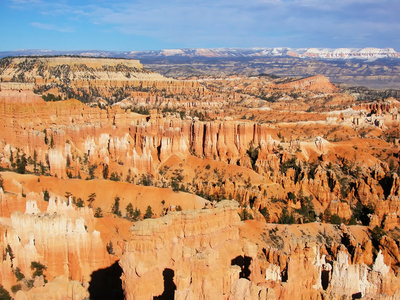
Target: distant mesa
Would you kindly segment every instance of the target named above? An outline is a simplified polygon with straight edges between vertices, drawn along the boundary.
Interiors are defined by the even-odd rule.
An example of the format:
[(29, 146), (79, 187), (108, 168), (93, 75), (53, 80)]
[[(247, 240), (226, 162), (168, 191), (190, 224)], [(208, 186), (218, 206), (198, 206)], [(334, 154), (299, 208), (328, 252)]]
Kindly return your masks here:
[(279, 86), (282, 88), (307, 90), (317, 92), (333, 93), (333, 92), (337, 91), (337, 88), (331, 83), (330, 82), (328, 78), (322, 75), (319, 75), (310, 77), (298, 80), (287, 83), (280, 84)]
[[(103, 58), (64, 56), (31, 56), (29, 57), (13, 57), (3, 58), (0, 62), (0, 87), (4, 100), (16, 103), (27, 102), (27, 97), (40, 99), (39, 95), (33, 95), (33, 91), (37, 94), (44, 95), (46, 101), (69, 99), (74, 98), (86, 103), (90, 102), (92, 98), (102, 95), (108, 96), (113, 103), (127, 96), (121, 91), (127, 87), (136, 91), (146, 91), (160, 84), (159, 82), (167, 82), (172, 83), (174, 80), (145, 69), (138, 59)], [(23, 90), (32, 92), (26, 92), (24, 97), (14, 98), (14, 94)]]

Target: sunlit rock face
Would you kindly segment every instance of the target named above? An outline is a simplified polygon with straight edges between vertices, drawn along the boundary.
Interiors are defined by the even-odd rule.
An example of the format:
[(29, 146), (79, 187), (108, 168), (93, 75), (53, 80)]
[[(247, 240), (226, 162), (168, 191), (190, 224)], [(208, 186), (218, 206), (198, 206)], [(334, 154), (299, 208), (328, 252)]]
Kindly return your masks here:
[[(10, 249), (7, 259), (2, 262), (1, 275), (3, 279), (3, 285), (11, 284), (16, 280), (12, 271), (18, 268), (28, 279), (32, 274), (31, 262), (39, 262), (46, 266), (46, 279), (52, 281), (55, 277), (66, 276), (61, 282), (66, 278), (87, 284), (91, 279), (91, 275), (93, 271), (110, 265), (111, 261), (99, 232), (89, 228), (93, 228), (93, 210), (86, 208), (77, 209), (70, 203), (66, 203), (51, 197), (46, 212), (40, 212), (35, 200), (27, 200), (25, 213), (15, 212), (11, 215), (11, 219), (8, 226), (4, 228), (1, 244), (2, 249)], [(28, 198), (35, 198), (35, 194), (28, 194)]]
[(229, 295), (232, 283), (239, 279), (240, 267), (232, 267), (232, 261), (238, 258), (248, 257), (249, 259), (257, 253), (253, 247), (240, 241), (238, 227), (240, 220), (236, 212), (237, 204), (230, 202), (222, 202), (214, 209), (170, 213), (165, 217), (155, 220), (147, 220), (137, 223), (131, 228), (132, 238), (127, 245), (120, 264), (124, 272), (122, 276), (124, 290), (127, 299), (147, 299), (153, 296), (159, 296), (171, 293), (177, 299), (197, 298), (201, 295), (207, 298), (214, 297), (220, 298)]
[[(288, 228), (287, 233), (281, 236), (286, 247), (281, 250), (270, 248), (266, 250), (248, 240), (241, 239), (239, 232), (245, 225), (238, 220), (234, 203), (224, 201), (212, 209), (171, 213), (160, 219), (143, 221), (135, 224), (131, 229), (132, 236), (120, 261), (123, 272), (122, 278), (123, 286), (127, 299), (145, 299), (156, 296), (175, 295), (175, 299), (199, 298), (240, 299), (290, 299), (298, 296), (309, 299), (320, 299), (324, 297), (340, 298), (346, 295), (357, 295), (381, 298), (383, 289), (391, 297), (395, 297), (396, 289), (399, 280), (389, 265), (385, 264), (383, 252), (379, 252), (372, 267), (365, 265), (358, 257), (358, 262), (352, 262), (351, 256), (345, 246), (338, 244), (333, 244), (328, 253), (324, 245), (313, 242), (309, 243), (304, 237), (294, 239), (295, 232)], [(344, 227), (340, 230), (336, 229), (334, 234), (354, 237)], [(368, 256), (369, 246), (364, 246), (361, 255)], [(358, 241), (352, 240), (354, 245), (359, 246)]]

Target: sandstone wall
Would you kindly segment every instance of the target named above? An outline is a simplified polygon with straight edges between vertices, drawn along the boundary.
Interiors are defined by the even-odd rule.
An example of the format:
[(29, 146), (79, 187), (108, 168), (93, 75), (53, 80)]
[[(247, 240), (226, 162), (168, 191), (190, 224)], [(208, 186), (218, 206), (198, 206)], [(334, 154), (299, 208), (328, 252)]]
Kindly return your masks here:
[[(7, 228), (3, 233), (1, 244), (3, 250), (9, 247), (12, 251), (14, 257), (9, 256), (2, 263), (2, 271), (3, 285), (9, 288), (15, 280), (12, 270), (18, 267), (27, 278), (31, 278), (31, 262), (36, 261), (45, 265), (47, 269), (44, 273), (49, 281), (58, 276), (64, 275), (71, 279), (87, 284), (91, 279), (91, 275), (93, 271), (110, 265), (111, 261), (99, 233), (93, 229), (93, 211), (87, 208), (75, 209), (72, 205), (51, 198), (46, 212), (42, 213), (38, 208), (35, 200), (27, 200), (25, 213), (15, 212), (11, 215), (11, 219)], [(35, 197), (30, 194), (28, 198)]]
[[(176, 212), (156, 220), (147, 220), (136, 223), (131, 229), (132, 236), (120, 261), (123, 272), (122, 278), (126, 299), (149, 299), (159, 296), (173, 296), (177, 299), (336, 299), (355, 296), (377, 299), (396, 299), (400, 294), (397, 288), (400, 282), (396, 268), (398, 258), (398, 246), (389, 239), (381, 241), (381, 249), (374, 260), (372, 253), (372, 244), (370, 240), (359, 241), (366, 235), (356, 227), (349, 229), (344, 226), (337, 228), (325, 224), (324, 229), (317, 225), (291, 227), (283, 225), (268, 233), (256, 231), (249, 234), (257, 225), (250, 223), (244, 224), (239, 221), (236, 206), (231, 202), (222, 201), (213, 209), (196, 211)], [(276, 249), (268, 240), (277, 231), (283, 244)], [(324, 243), (324, 238), (329, 236), (331, 243)]]
[[(120, 262), (123, 272), (122, 278), (126, 299), (146, 299), (171, 293), (175, 295), (175, 299), (193, 299), (201, 297), (205, 299), (227, 299), (231, 289), (232, 283), (239, 279), (240, 267), (232, 265), (232, 260), (238, 257), (248, 257), (256, 261), (256, 253), (254, 245), (247, 245), (240, 240), (238, 227), (240, 220), (236, 212), (237, 206), (231, 202), (221, 202), (212, 210), (176, 212), (156, 220), (147, 220), (137, 223), (131, 228), (132, 238), (128, 243)], [(256, 263), (252, 262), (250, 272), (256, 270)]]

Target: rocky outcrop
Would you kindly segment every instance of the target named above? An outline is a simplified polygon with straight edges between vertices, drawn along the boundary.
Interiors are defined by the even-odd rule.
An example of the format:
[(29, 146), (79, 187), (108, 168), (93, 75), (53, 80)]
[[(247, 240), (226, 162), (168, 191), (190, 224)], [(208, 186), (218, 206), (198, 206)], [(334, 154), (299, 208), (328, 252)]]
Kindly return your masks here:
[[(93, 229), (93, 213), (91, 209), (83, 208), (78, 210), (68, 203), (51, 198), (46, 212), (42, 213), (38, 208), (35, 200), (27, 200), (25, 213), (15, 212), (11, 215), (11, 219), (7, 228), (3, 233), (1, 244), (4, 253), (8, 253), (7, 257), (2, 263), (2, 274), (3, 282), (8, 288), (13, 281), (12, 271), (18, 268), (28, 278), (32, 277), (31, 262), (40, 262), (48, 269), (44, 272), (49, 281), (58, 276), (64, 275), (73, 280), (87, 284), (91, 279), (91, 275), (94, 270), (110, 265), (111, 261), (99, 233)], [(27, 198), (35, 198), (35, 194), (29, 194)]]
[(359, 105), (354, 108), (356, 110), (362, 110), (372, 114), (375, 114), (379, 116), (385, 113), (393, 114), (397, 114), (399, 110), (400, 106), (400, 105), (399, 101), (393, 98), (389, 98), (389, 99), (382, 100), (368, 103), (363, 103)]
[[(259, 238), (244, 240), (239, 238), (239, 230), (243, 230), (247, 225), (240, 223), (236, 213), (237, 207), (230, 202), (223, 201), (213, 209), (197, 211), (175, 212), (157, 220), (148, 220), (137, 223), (131, 228), (132, 238), (127, 244), (120, 263), (123, 270), (122, 280), (126, 299), (144, 299), (160, 296), (174, 295), (176, 299), (200, 298), (239, 299), (292, 299), (296, 297), (311, 299), (329, 298), (336, 299), (349, 295), (382, 299), (387, 296), (391, 299), (395, 299), (400, 278), (392, 270), (398, 260), (395, 244), (388, 242), (382, 242), (382, 249), (373, 262), (368, 260), (368, 255), (372, 257), (371, 244), (367, 242), (362, 243), (355, 238), (352, 231), (343, 226), (340, 230), (330, 227), (323, 229), (324, 233), (306, 226), (298, 228), (304, 235), (300, 238), (296, 230), (289, 227), (279, 227), (282, 231), (281, 237), (284, 244), (280, 249), (274, 248), (267, 241), (267, 248), (262, 248), (263, 243)], [(323, 236), (332, 230), (329, 234), (333, 239), (333, 243), (325, 246)], [(273, 239), (278, 227), (265, 236)], [(391, 250), (390, 255), (385, 254), (388, 246)], [(220, 236), (216, 238), (217, 231)], [(254, 244), (257, 239), (258, 246)]]
[[(18, 104), (40, 105), (44, 105), (43, 100), (40, 95), (34, 94), (32, 90), (21, 89), (13, 89), (13, 87), (7, 86), (7, 89), (2, 88), (1, 90), (0, 88), (0, 93), (1, 101), (3, 105)], [(18, 88), (18, 86), (15, 86), (15, 88)]]
[(89, 294), (86, 288), (78, 281), (70, 281), (67, 276), (61, 276), (56, 278), (52, 281), (47, 283), (40, 286), (34, 287), (28, 291), (18, 291), (15, 295), (14, 300), (23, 300), (46, 299), (63, 300), (67, 299), (82, 300), (89, 298)]
[(240, 277), (245, 278), (257, 278), (256, 274), (259, 273), (256, 254), (256, 246), (239, 240), (239, 232), (238, 227), (240, 220), (237, 211), (237, 206), (234, 202), (222, 201), (213, 209), (195, 211), (175, 212), (156, 220), (147, 220), (137, 223), (131, 228), (132, 236), (126, 247), (120, 262), (123, 272), (122, 278), (126, 299), (146, 299), (156, 296), (175, 295), (175, 299), (183, 299), (204, 297), (209, 298), (227, 298), (231, 290)]
[(128, 59), (112, 59), (77, 57), (27, 57), (25, 58), (7, 58), (2, 65), (0, 76), (2, 83), (1, 88), (9, 87), (14, 88), (19, 84), (25, 83), (34, 84), (35, 91), (45, 95), (52, 94), (54, 98), (47, 98), (50, 100), (59, 99), (54, 96), (60, 96), (60, 99), (75, 97), (87, 103), (91, 102), (97, 98), (107, 99), (109, 103), (114, 103), (126, 97), (148, 96), (157, 91), (165, 96), (169, 93), (195, 96), (204, 93), (204, 89), (197, 82), (189, 81), (178, 81), (144, 69), (142, 64), (138, 60)]
[(296, 90), (300, 89), (305, 90), (316, 91), (326, 93), (331, 93), (337, 91), (337, 88), (329, 82), (328, 78), (322, 75), (316, 75), (318, 76), (314, 76), (302, 79), (287, 83), (281, 84), (279, 86), (284, 89), (292, 89)]

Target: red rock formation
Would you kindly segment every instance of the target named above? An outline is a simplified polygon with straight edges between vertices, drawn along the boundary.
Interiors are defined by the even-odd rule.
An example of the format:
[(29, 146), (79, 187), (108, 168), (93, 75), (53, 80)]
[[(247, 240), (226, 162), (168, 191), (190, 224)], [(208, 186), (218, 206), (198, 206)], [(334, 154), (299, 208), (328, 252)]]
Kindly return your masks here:
[(52, 281), (40, 286), (34, 287), (28, 291), (21, 290), (16, 293), (14, 299), (17, 300), (32, 300), (40, 298), (41, 299), (52, 299), (59, 300), (70, 299), (81, 300), (88, 299), (90, 295), (87, 290), (83, 287), (81, 283), (77, 281), (71, 281), (65, 276), (61, 276), (56, 278)]
[[(51, 198), (46, 213), (40, 213), (35, 200), (26, 201), (26, 213), (13, 212), (8, 227), (5, 232), (1, 245), (3, 249), (10, 248), (14, 257), (9, 256), (2, 264), (2, 271), (3, 285), (9, 288), (13, 280), (12, 270), (18, 267), (27, 278), (31, 277), (31, 262), (36, 261), (45, 265), (47, 269), (45, 273), (48, 280), (52, 280), (58, 276), (64, 275), (71, 279), (81, 282), (90, 282), (92, 271), (110, 265), (110, 258), (102, 241), (99, 232), (89, 228), (93, 228), (93, 212), (88, 207), (77, 210), (70, 204)], [(36, 197), (30, 194), (29, 198)]]
[[(218, 120), (213, 122), (205, 122), (189, 118), (184, 119), (173, 117), (164, 118), (154, 113), (149, 117), (123, 111), (118, 107), (103, 109), (87, 106), (75, 100), (47, 103), (34, 97), (32, 104), (8, 104), (0, 107), (0, 117), (3, 127), (0, 136), (4, 145), (1, 161), (3, 165), (10, 167), (11, 152), (15, 158), (25, 153), (27, 157), (36, 157), (36, 166), (30, 164), (27, 170), (40, 172), (40, 168), (52, 175), (60, 177), (77, 176), (89, 177), (89, 165), (98, 165), (94, 176), (101, 177), (101, 169), (105, 164), (109, 167), (110, 173), (114, 171), (126, 178), (130, 171), (139, 178), (144, 172), (158, 177), (159, 170), (172, 157), (177, 156), (183, 161), (194, 155), (198, 157), (223, 162), (230, 166), (239, 165), (248, 169), (254, 169), (265, 178), (260, 180), (268, 184), (259, 186), (259, 190), (244, 189), (249, 175), (234, 183), (226, 180), (223, 188), (212, 183), (195, 182), (196, 189), (213, 195), (223, 193), (244, 199), (240, 202), (249, 204), (250, 200), (256, 198), (258, 208), (269, 205), (269, 196), (286, 197), (289, 191), (297, 195), (301, 190), (306, 195), (312, 195), (315, 209), (318, 214), (323, 213), (333, 201), (346, 200), (339, 205), (333, 203), (331, 209), (341, 217), (347, 219), (351, 216), (351, 203), (341, 195), (339, 181), (334, 171), (328, 171), (322, 166), (313, 171), (312, 178), (308, 178), (307, 170), (302, 171), (303, 178), (295, 184), (293, 171), (288, 171), (287, 175), (280, 174), (280, 165), (292, 157), (293, 153), (302, 153), (301, 161), (324, 155), (330, 160), (338, 148), (323, 138), (318, 138), (313, 142), (294, 141), (289, 144), (276, 140), (276, 130), (268, 124), (261, 124), (245, 121)], [(389, 216), (390, 213), (400, 214), (394, 201), (387, 208), (378, 200), (385, 196), (379, 182), (385, 174), (384, 170), (370, 170), (378, 178), (374, 179), (364, 171), (365, 180), (357, 180), (355, 189), (350, 194), (356, 192), (363, 205), (380, 203), (377, 207), (378, 223), (385, 219), (390, 229), (397, 225), (396, 216)], [(253, 166), (248, 153), (251, 146), (258, 151), (257, 158)], [(390, 194), (397, 197), (399, 187), (398, 180), (394, 179)], [(269, 194), (271, 187), (269, 180), (282, 188), (273, 188), (273, 194)], [(190, 171), (187, 176), (188, 183), (195, 179)], [(32, 95), (22, 89), (21, 94), (25, 94), (29, 100)], [(9, 116), (18, 119), (18, 122), (11, 122)], [(38, 116), (32, 123), (31, 115)], [(8, 93), (3, 89), (0, 93), (0, 103), (2, 93)]]
[[(175, 294), (175, 299), (196, 298), (200, 296), (208, 298), (226, 298), (229, 294), (233, 284), (239, 279), (239, 275), (252, 278), (257, 278), (258, 269), (255, 245), (249, 244), (239, 240), (239, 218), (236, 212), (237, 206), (229, 202), (221, 202), (213, 210), (190, 211), (179, 213), (172, 213), (160, 219), (154, 220), (146, 220), (136, 224), (131, 228), (132, 238), (127, 245), (120, 262), (124, 272), (122, 276), (124, 290), (127, 299), (147, 298), (160, 295)], [(173, 286), (172, 290), (167, 289)]]
[[(239, 240), (238, 229), (247, 228), (245, 236), (249, 236), (250, 224), (240, 225), (235, 212), (235, 206), (227, 202), (223, 202), (214, 209), (170, 214), (158, 220), (149, 220), (135, 224), (131, 229), (132, 237), (128, 243), (120, 263), (124, 271), (122, 278), (127, 299), (147, 298), (170, 293), (177, 299), (206, 297), (228, 299), (262, 299), (259, 295), (267, 295), (281, 299), (292, 299), (296, 297), (311, 299), (318, 299), (324, 297), (334, 298), (358, 294), (369, 297), (381, 297), (383, 289), (385, 294), (395, 297), (398, 293), (395, 287), (399, 285), (399, 280), (391, 269), (398, 261), (398, 250), (396, 244), (388, 240), (382, 241), (384, 249), (391, 249), (390, 255), (379, 253), (371, 269), (365, 263), (371, 263), (372, 254), (370, 242), (358, 243), (356, 236), (360, 236), (357, 228), (349, 229), (342, 226), (340, 231), (330, 227), (324, 229), (334, 239), (348, 239), (351, 247), (357, 249), (352, 263), (348, 250), (344, 245), (332, 244), (328, 251), (316, 237), (322, 233), (310, 226), (299, 227), (301, 233), (306, 230), (311, 235), (297, 236), (296, 230), (289, 227), (281, 227), (284, 246), (280, 250), (271, 248), (261, 249), (263, 243), (257, 233), (248, 241)], [(222, 234), (218, 239), (214, 239), (216, 231)], [(248, 277), (247, 283), (238, 277)], [(390, 263), (385, 257), (392, 257)], [(257, 239), (258, 245), (253, 244)], [(172, 287), (169, 291), (168, 284)], [(365, 256), (365, 260), (360, 259)]]
[(287, 89), (292, 89), (296, 90), (298, 89), (302, 89), (327, 93), (331, 93), (336, 91), (338, 89), (333, 85), (332, 85), (326, 77), (322, 75), (316, 75), (318, 76), (314, 76), (302, 79), (287, 83), (281, 84), (279, 86), (280, 88)]
[(393, 98), (389, 98), (389, 99), (382, 100), (368, 103), (363, 103), (354, 107), (355, 110), (361, 110), (378, 115), (382, 115), (383, 113), (396, 114), (397, 114), (400, 107), (400, 102), (397, 100)]

